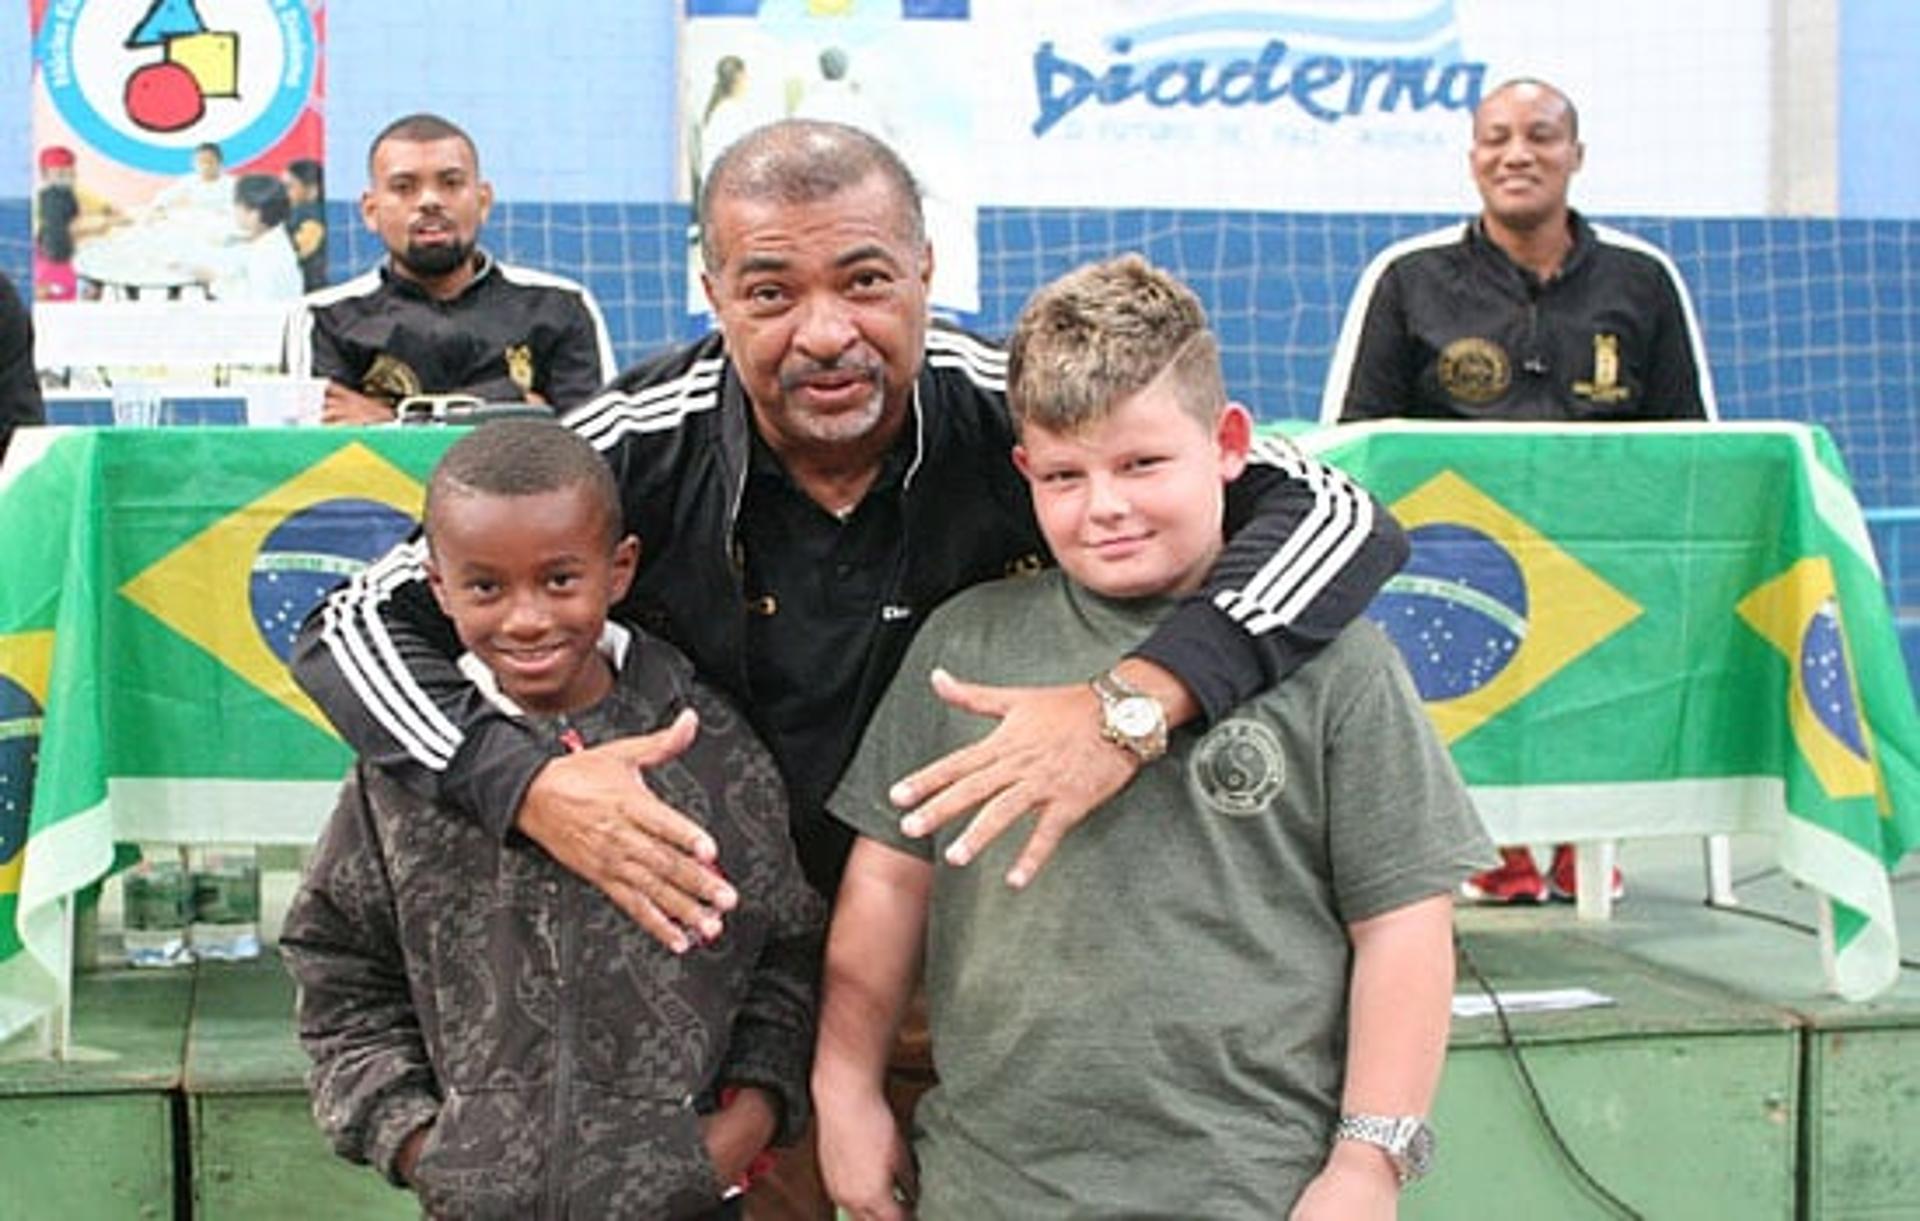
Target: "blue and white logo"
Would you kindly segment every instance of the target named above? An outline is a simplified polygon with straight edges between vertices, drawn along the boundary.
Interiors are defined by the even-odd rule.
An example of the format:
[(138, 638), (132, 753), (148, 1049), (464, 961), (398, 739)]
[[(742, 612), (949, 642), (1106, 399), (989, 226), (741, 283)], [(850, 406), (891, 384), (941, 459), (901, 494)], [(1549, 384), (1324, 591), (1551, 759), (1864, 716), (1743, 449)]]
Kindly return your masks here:
[(1470, 113), (1478, 103), (1488, 65), (1463, 58), (1452, 0), (1440, 0), (1412, 12), (1404, 2), (1302, 7), (1295, 11), (1258, 12), (1238, 9), (1193, 13), (1116, 30), (1105, 37), (1106, 62), (1082, 63), (1059, 51), (1051, 40), (1039, 44), (1032, 57), (1037, 104), (1032, 133), (1040, 137), (1088, 102), (1107, 109), (1134, 104), (1162, 110), (1261, 107), (1287, 103), (1322, 125), (1360, 116), (1439, 108)]
[(296, 124), (315, 90), (319, 53), (313, 21), (303, 0), (153, 0), (144, 11), (108, 0), (52, 0), (34, 47), (41, 80), (55, 109), (77, 137), (103, 155), (132, 168), (157, 174), (182, 175), (190, 171), (195, 145), (217, 143), (229, 164), (241, 164), (271, 150)]

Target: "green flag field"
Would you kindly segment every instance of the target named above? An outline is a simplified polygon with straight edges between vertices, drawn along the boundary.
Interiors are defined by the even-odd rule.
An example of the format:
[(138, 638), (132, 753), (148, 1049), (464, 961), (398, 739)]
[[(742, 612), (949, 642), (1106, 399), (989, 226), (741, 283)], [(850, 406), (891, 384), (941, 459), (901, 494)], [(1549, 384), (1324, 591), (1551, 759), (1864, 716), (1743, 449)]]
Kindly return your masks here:
[(15, 437), (0, 483), (0, 821), (0, 1038), (34, 1022), (64, 997), (71, 957), (58, 901), (110, 868), (114, 842), (177, 839), (304, 842), (312, 837), (350, 756), (284, 669), (292, 632), (320, 593), (407, 534), (417, 515), (426, 474), (451, 437), (445, 430), (179, 430), (25, 430)]
[(1414, 556), (1369, 611), (1395, 639), (1490, 828), (1504, 843), (1754, 830), (1774, 836), (1782, 868), (1833, 904), (1836, 989), (1855, 999), (1883, 990), (1899, 972), (1888, 871), (1920, 841), (1920, 727), (1881, 578), (1841, 461), (1825, 431), (1794, 424), (1567, 426), (1399, 423), (1325, 429), (1297, 440), (1367, 484), (1410, 531)]

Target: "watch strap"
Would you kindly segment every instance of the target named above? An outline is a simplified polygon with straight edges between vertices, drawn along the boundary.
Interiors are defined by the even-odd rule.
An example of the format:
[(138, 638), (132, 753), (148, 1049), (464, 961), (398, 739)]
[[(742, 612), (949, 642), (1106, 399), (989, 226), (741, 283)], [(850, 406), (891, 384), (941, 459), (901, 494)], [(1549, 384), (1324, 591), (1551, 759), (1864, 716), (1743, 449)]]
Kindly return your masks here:
[(1335, 1129), (1336, 1140), (1350, 1140), (1375, 1146), (1383, 1150), (1391, 1162), (1402, 1186), (1426, 1174), (1430, 1168), (1433, 1142), (1431, 1131), (1422, 1118), (1410, 1116), (1397, 1117), (1350, 1113), (1341, 1117)]

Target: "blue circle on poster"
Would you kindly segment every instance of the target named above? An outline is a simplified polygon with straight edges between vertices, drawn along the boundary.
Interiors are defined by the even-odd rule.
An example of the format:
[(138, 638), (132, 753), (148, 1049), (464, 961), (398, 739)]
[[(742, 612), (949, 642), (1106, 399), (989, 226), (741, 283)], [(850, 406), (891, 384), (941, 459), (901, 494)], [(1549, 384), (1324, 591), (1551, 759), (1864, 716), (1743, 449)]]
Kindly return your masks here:
[(1418, 526), (1408, 532), (1413, 552), (1404, 570), (1386, 585), (1369, 612), (1401, 651), (1424, 701), (1455, 699), (1480, 689), (1506, 669), (1525, 641), (1529, 605), (1525, 574), (1512, 555), (1486, 533), (1456, 523)]
[(10, 678), (0, 674), (0, 866), (12, 860), (24, 843), (38, 762), (43, 709), (26, 689)]
[(266, 537), (252, 567), (248, 589), (253, 622), (274, 654), (284, 662), (291, 658), (293, 642), (303, 619), (328, 591), (406, 538), (416, 526), (412, 517), (383, 503), (350, 497), (322, 502), (290, 515)]
[[(80, 0), (48, 8), (33, 49), (40, 79), (54, 108), (82, 142), (122, 165), (156, 174), (184, 175), (192, 171), (194, 145), (209, 141), (217, 143), (227, 164), (241, 164), (270, 150), (295, 126), (315, 87), (319, 50), (313, 21), (303, 0), (257, 0), (248, 9), (229, 4), (222, 15), (234, 28), (207, 30), (193, 4), (161, 0), (144, 11), (99, 0)], [(139, 77), (164, 67), (183, 69), (204, 88), (213, 82), (202, 100), (235, 101), (241, 109), (237, 125), (186, 124), (179, 139), (149, 138), (128, 129), (140, 125), (129, 113), (112, 118), (100, 108), (105, 99), (123, 110), (135, 104), (129, 88)], [(281, 48), (271, 72), (249, 66), (254, 46)], [(175, 70), (169, 82), (177, 85), (181, 73)]]

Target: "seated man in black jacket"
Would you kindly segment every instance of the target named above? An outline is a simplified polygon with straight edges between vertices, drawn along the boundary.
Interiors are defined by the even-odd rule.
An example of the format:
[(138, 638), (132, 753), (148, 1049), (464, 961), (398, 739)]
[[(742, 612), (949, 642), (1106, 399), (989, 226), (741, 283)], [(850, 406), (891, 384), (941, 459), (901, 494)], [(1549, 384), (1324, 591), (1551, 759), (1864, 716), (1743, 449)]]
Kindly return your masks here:
[(46, 418), (35, 365), (31, 313), (9, 280), (0, 275), (0, 459), (4, 456), (14, 429), (19, 426), (43, 423)]
[[(1484, 204), (1479, 217), (1389, 246), (1364, 271), (1345, 319), (1323, 398), (1322, 419), (1328, 422), (1398, 417), (1468, 421), (1614, 421), (1714, 419), (1717, 415), (1699, 328), (1682, 280), (1665, 253), (1638, 238), (1589, 222), (1568, 204), (1569, 182), (1585, 161), (1576, 108), (1566, 94), (1541, 80), (1517, 79), (1500, 84), (1482, 100), (1474, 115), (1470, 167)], [(1559, 845), (1545, 877), (1524, 845), (1502, 848), (1503, 864), (1467, 882), (1466, 897), (1488, 902), (1531, 903), (1575, 897), (1575, 861), (1571, 845)], [(1624, 892), (1617, 868), (1610, 881), (1615, 899)]]
[(488, 402), (529, 402), (567, 408), (585, 401), (610, 379), (614, 370), (610, 343), (599, 308), (585, 288), (571, 280), (498, 262), (476, 244), (493, 202), (492, 186), (480, 177), (477, 149), (463, 130), (437, 115), (417, 114), (397, 119), (376, 136), (369, 153), (369, 184), (361, 198), (361, 216), (389, 252), (377, 269), (310, 296), (291, 322), (287, 359), (292, 374), (329, 380), (321, 417), (327, 423), (375, 423), (393, 420), (397, 402), (412, 395), (467, 394)]

